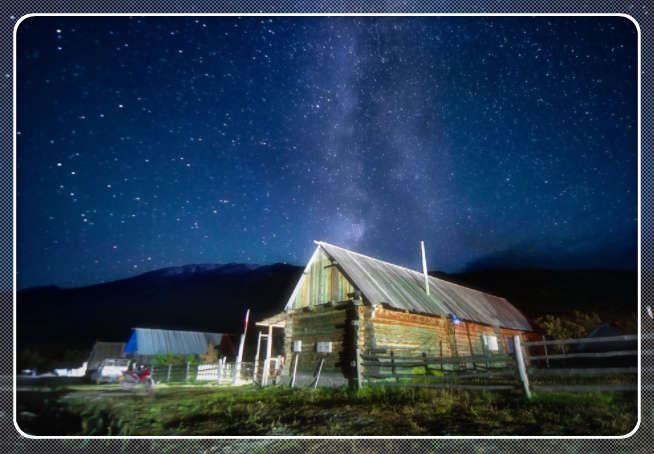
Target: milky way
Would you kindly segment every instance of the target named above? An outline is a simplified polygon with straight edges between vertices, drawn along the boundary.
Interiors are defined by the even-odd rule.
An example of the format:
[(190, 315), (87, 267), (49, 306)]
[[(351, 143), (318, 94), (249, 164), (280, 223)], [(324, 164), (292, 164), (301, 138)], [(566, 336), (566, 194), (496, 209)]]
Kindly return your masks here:
[(420, 267), (419, 240), (427, 243), (429, 268), (450, 271), (486, 266), (635, 267), (637, 200), (637, 36), (634, 24), (624, 18), (520, 17), (242, 17), (57, 17), (28, 19), (19, 26), (17, 62), (18, 274), (19, 287), (50, 284), (77, 286), (126, 277), (162, 267), (192, 263), (305, 263), (315, 246), (311, 240), (323, 240), (416, 269)]

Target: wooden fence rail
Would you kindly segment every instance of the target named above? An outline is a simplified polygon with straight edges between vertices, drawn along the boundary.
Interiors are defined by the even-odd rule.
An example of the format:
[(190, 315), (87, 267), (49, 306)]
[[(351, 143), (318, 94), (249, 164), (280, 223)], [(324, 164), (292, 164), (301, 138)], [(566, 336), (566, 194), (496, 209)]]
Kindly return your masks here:
[(600, 358), (622, 356), (637, 355), (639, 351), (635, 350), (626, 350), (622, 351), (615, 351), (591, 353), (564, 353), (560, 354), (538, 355), (525, 355), (525, 361), (533, 360), (550, 359), (548, 360), (557, 359), (589, 358)]
[(395, 373), (378, 373), (372, 372), (366, 375), (367, 377), (380, 379), (385, 378), (423, 378), (427, 377), (432, 380), (446, 380), (470, 378), (490, 378), (508, 376), (516, 376), (515, 371), (511, 370), (511, 371), (484, 373), (460, 374), (436, 375), (432, 376), (423, 374)]
[[(455, 357), (443, 357), (441, 348), (432, 350), (420, 351), (413, 349), (377, 349), (359, 354), (360, 366), (363, 366), (362, 380), (369, 386), (407, 386), (425, 388), (449, 389), (486, 390), (515, 390), (516, 384), (466, 384), (457, 382), (462, 379), (486, 379), (516, 376), (514, 359), (510, 355), (502, 354), (494, 354), (484, 349), (484, 355), (478, 355)], [(472, 369), (468, 368), (469, 363), (473, 365)], [(462, 365), (465, 370), (458, 370)], [(432, 373), (438, 371), (438, 376)]]
[(532, 389), (536, 391), (554, 391), (577, 392), (611, 391), (636, 391), (635, 384), (617, 384), (615, 385), (532, 385)]
[(639, 372), (636, 367), (622, 367), (620, 368), (585, 368), (549, 369), (527, 368), (528, 373), (531, 375), (602, 375), (625, 374), (631, 374)]
[[(425, 388), (448, 389), (482, 390), (511, 390), (515, 389), (515, 385), (473, 385), (449, 383), (413, 383), (408, 386), (415, 387)], [(369, 386), (402, 387), (408, 384), (391, 382), (385, 383), (369, 383)]]
[[(637, 340), (639, 335), (622, 335), (620, 336), (539, 341), (524, 342), (520, 349), (520, 354), (516, 354), (516, 361), (525, 363), (518, 365), (525, 368), (525, 375), (522, 379), (527, 396), (531, 395), (529, 390), (542, 391), (591, 392), (604, 391), (637, 391), (637, 384), (610, 384), (576, 385), (559, 384), (549, 385), (529, 385), (528, 374), (535, 376), (569, 376), (602, 375), (634, 374), (638, 372), (636, 367), (577, 368), (542, 369), (526, 367), (529, 360), (546, 360), (549, 368), (549, 361), (567, 359), (625, 357), (633, 356), (638, 354), (638, 350), (619, 350), (600, 352), (574, 353), (547, 354), (546, 345), (564, 345), (602, 343), (609, 344), (617, 344)], [(529, 347), (545, 346), (545, 355), (528, 355)], [(516, 335), (517, 345), (521, 345)]]
[[(599, 343), (616, 344), (638, 340), (638, 335), (622, 335), (609, 337), (534, 341), (523, 342), (519, 335), (513, 338), (515, 350), (513, 355), (491, 353), (484, 348), (484, 355), (477, 355), (457, 357), (442, 357), (442, 349), (437, 348), (420, 351), (413, 349), (375, 349), (365, 352), (358, 352), (357, 359), (358, 377), (359, 386), (365, 383), (369, 386), (406, 386), (426, 388), (481, 390), (513, 390), (519, 386), (523, 388), (527, 397), (531, 396), (531, 390), (543, 392), (558, 391), (579, 392), (602, 391), (636, 391), (636, 384), (607, 384), (603, 383), (590, 385), (562, 384), (530, 384), (529, 376), (541, 377), (607, 376), (638, 373), (638, 367), (549, 368), (550, 360), (590, 358), (631, 357), (638, 354), (638, 350), (620, 350), (610, 351), (548, 354), (547, 346), (554, 345), (595, 344)], [(483, 380), (501, 378), (501, 384), (468, 384), (457, 382), (463, 379)], [(546, 355), (528, 354), (533, 347), (544, 347)], [(532, 367), (532, 361), (546, 360), (547, 368)], [(466, 367), (466, 371), (456, 370), (457, 365)], [(467, 369), (467, 364), (473, 364), (473, 369)], [(424, 368), (424, 372), (413, 370), (416, 368)], [(648, 339), (654, 339), (654, 335), (646, 335)], [(445, 368), (445, 365), (454, 365), (454, 368)], [(434, 352), (441, 353), (434, 357)], [(640, 353), (648, 354), (649, 350)]]
[(621, 336), (601, 337), (572, 339), (549, 340), (543, 341), (529, 341), (524, 343), (525, 347), (552, 345), (575, 344), (583, 344), (592, 343), (609, 342), (634, 341), (638, 339), (638, 335), (619, 335)]
[(366, 354), (361, 354), (362, 359), (371, 361), (366, 362), (367, 365), (373, 365), (378, 363), (389, 364), (394, 361), (395, 365), (403, 365), (403, 367), (414, 367), (424, 365), (425, 361), (435, 364), (440, 364), (441, 362), (445, 364), (470, 363), (475, 362), (481, 363), (490, 362), (513, 362), (513, 358), (508, 355), (485, 355), (450, 357), (442, 357), (416, 356), (412, 357), (406, 356), (398, 358), (398, 355), (393, 358)]

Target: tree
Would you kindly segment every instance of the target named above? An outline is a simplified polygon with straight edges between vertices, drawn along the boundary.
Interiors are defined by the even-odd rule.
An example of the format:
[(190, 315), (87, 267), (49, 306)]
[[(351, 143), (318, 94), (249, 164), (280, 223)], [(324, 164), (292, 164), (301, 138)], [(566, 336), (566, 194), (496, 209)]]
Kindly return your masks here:
[(185, 364), (185, 360), (183, 355), (175, 354), (169, 352), (164, 355), (162, 354), (155, 355), (152, 361), (153, 366), (166, 366), (170, 365), (175, 366)]
[(544, 335), (551, 339), (584, 338), (596, 327), (602, 323), (602, 321), (597, 313), (585, 313), (574, 310), (570, 315), (556, 316), (549, 314), (539, 317), (534, 320)]
[(215, 345), (210, 344), (209, 343), (207, 352), (208, 353), (199, 355), (200, 360), (204, 363), (214, 363), (218, 361), (219, 359), (219, 352)]

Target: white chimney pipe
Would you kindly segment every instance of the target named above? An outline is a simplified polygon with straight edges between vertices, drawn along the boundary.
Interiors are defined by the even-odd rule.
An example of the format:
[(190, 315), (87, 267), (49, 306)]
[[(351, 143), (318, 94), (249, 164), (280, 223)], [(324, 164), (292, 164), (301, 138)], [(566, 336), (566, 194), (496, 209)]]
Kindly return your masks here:
[(429, 286), (427, 269), (426, 260), (426, 256), (425, 252), (424, 241), (421, 241), (422, 260), (424, 279), (425, 277), (425, 290), (427, 295), (429, 295)]

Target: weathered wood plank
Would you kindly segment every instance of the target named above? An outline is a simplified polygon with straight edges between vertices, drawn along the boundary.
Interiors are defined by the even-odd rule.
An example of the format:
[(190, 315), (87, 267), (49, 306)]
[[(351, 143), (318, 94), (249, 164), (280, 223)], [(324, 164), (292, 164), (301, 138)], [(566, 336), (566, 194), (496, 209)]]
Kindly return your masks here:
[(425, 364), (422, 362), (411, 362), (405, 361), (399, 362), (395, 362), (394, 366), (389, 362), (364, 361), (362, 364), (365, 366), (380, 367), (390, 368), (393, 367), (407, 368), (414, 367), (422, 366)]
[(531, 388), (536, 391), (554, 391), (577, 392), (607, 391), (637, 391), (637, 384), (618, 384), (616, 385), (531, 385)]
[(638, 372), (638, 368), (634, 367), (624, 367), (622, 368), (589, 368), (581, 369), (583, 368), (569, 369), (547, 369), (527, 368), (529, 375), (591, 375), (614, 374), (629, 374)]
[(464, 374), (458, 374), (454, 373), (445, 375), (434, 375), (399, 373), (378, 373), (374, 372), (368, 373), (364, 373), (365, 377), (382, 379), (383, 378), (424, 378), (438, 380), (436, 381), (470, 378), (489, 378), (507, 376), (516, 376), (515, 371), (507, 371), (505, 372), (482, 373)]
[(475, 385), (434, 383), (406, 383), (384, 382), (368, 382), (367, 385), (370, 386), (405, 387), (418, 387), (425, 388), (448, 389), (486, 390), (512, 390), (516, 387), (512, 385)]
[(621, 336), (601, 337), (557, 340), (537, 341), (524, 342), (523, 345), (526, 347), (550, 345), (569, 344), (579, 344), (603, 342), (609, 342), (613, 341), (618, 342), (638, 340), (638, 335), (619, 335)]
[[(562, 354), (549, 355), (547, 356), (550, 360), (555, 359), (588, 358), (602, 358), (609, 357), (624, 356), (637, 355), (639, 351), (635, 350), (627, 350), (623, 351), (604, 352), (598, 353), (584, 353)], [(528, 360), (534, 360), (545, 359), (545, 355), (538, 355), (536, 356), (526, 356), (525, 359)]]
[[(509, 356), (501, 355), (487, 357), (483, 356), (472, 356), (446, 357), (442, 358), (442, 363), (464, 363), (481, 362), (485, 363), (487, 359), (490, 363), (507, 362), (513, 363), (513, 358)], [(401, 357), (395, 356), (395, 364), (399, 366), (405, 362), (413, 364), (416, 360), (422, 360), (421, 365), (424, 365), (424, 360), (426, 359), (431, 364), (437, 364), (441, 362), (441, 356), (430, 356), (423, 358), (422, 356), (408, 357)], [(387, 358), (381, 358), (375, 355), (366, 355), (362, 354), (362, 358), (368, 360), (377, 360), (381, 364), (383, 364)]]

